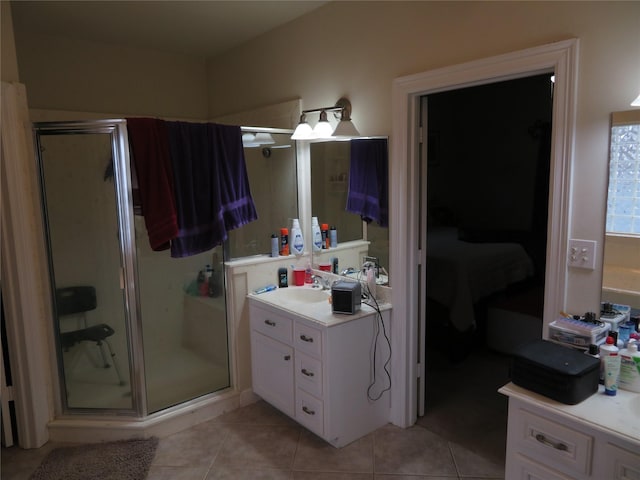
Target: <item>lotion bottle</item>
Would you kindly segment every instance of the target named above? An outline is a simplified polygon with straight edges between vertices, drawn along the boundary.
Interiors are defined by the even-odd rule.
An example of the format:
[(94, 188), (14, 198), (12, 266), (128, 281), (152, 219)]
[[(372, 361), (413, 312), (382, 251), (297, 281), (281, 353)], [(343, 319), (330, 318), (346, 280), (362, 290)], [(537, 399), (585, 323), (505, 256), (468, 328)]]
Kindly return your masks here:
[(640, 353), (636, 342), (630, 341), (626, 349), (621, 350), (619, 353), (621, 360), (619, 383), (620, 390), (621, 389), (627, 390), (640, 393)]
[(312, 217), (312, 227), (313, 249), (314, 252), (320, 252), (322, 249), (322, 236), (320, 227), (318, 221), (318, 217)]
[(603, 365), (604, 376), (605, 394), (611, 396), (615, 396), (617, 393), (621, 363), (620, 360), (619, 350), (612, 336), (608, 336), (605, 343), (600, 348), (600, 358)]
[(291, 236), (291, 241), (290, 245), (292, 253), (298, 256), (304, 254), (304, 242), (298, 219), (294, 219), (292, 223)]

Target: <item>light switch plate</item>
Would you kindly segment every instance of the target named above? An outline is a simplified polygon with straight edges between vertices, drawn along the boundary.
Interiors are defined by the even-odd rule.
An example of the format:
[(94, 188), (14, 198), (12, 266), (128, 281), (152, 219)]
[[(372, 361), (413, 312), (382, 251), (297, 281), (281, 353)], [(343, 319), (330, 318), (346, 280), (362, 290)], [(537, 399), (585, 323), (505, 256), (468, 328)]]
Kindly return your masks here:
[(595, 262), (597, 242), (591, 240), (571, 239), (569, 240), (568, 259), (568, 266), (578, 268), (594, 270), (595, 268)]

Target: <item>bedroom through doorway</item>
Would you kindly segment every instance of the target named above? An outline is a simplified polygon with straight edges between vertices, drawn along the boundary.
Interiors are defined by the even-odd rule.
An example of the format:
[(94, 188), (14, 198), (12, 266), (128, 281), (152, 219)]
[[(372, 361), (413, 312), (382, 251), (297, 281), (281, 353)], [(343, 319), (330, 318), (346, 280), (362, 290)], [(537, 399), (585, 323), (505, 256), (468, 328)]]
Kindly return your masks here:
[(518, 343), (542, 336), (546, 257), (553, 90), (552, 73), (531, 76), (421, 96), (421, 126), (427, 147), (421, 178), (426, 211), (425, 326), (425, 415), (418, 418), (418, 423), (448, 438), (497, 461), (503, 460), (507, 402), (496, 390), (507, 381), (511, 355)]

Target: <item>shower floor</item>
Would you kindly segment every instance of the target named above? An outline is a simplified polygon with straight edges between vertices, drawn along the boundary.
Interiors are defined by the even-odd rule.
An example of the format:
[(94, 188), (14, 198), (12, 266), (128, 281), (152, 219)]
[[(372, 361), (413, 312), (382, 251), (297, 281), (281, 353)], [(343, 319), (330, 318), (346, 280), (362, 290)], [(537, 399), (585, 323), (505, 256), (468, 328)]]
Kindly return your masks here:
[[(149, 352), (146, 359), (148, 412), (152, 413), (197, 397), (228, 387), (230, 383), (228, 367), (228, 363), (214, 363), (188, 349), (175, 345), (172, 349), (159, 352)], [(76, 361), (72, 369), (65, 369), (71, 373), (67, 381), (67, 398), (69, 408), (98, 409), (132, 409), (132, 394), (129, 382), (126, 362), (119, 361), (122, 377), (128, 382), (121, 386), (114, 368), (103, 368), (98, 361), (98, 356), (94, 356), (87, 350), (86, 361)], [(65, 361), (72, 361), (71, 355), (65, 354)]]

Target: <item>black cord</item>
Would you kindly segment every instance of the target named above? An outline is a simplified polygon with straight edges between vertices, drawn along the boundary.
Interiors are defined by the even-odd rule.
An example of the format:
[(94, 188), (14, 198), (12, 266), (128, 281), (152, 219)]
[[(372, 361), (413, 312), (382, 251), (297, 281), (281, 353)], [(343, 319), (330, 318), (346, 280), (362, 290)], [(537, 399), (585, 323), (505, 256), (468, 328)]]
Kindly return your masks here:
[[(373, 362), (373, 380), (367, 389), (367, 396), (369, 400), (376, 401), (380, 399), (385, 392), (391, 390), (391, 377), (388, 368), (391, 358), (391, 343), (386, 331), (380, 307), (375, 297), (370, 290), (368, 284), (365, 283), (365, 289), (369, 299), (373, 301), (375, 305), (365, 302), (365, 304), (375, 309), (376, 311), (376, 319), (378, 320), (375, 324), (376, 330), (374, 343)], [(389, 349), (389, 355), (382, 367), (385, 371), (388, 381), (388, 386), (381, 390), (377, 396), (372, 396), (371, 391), (376, 384), (376, 363), (378, 340), (381, 328)]]

